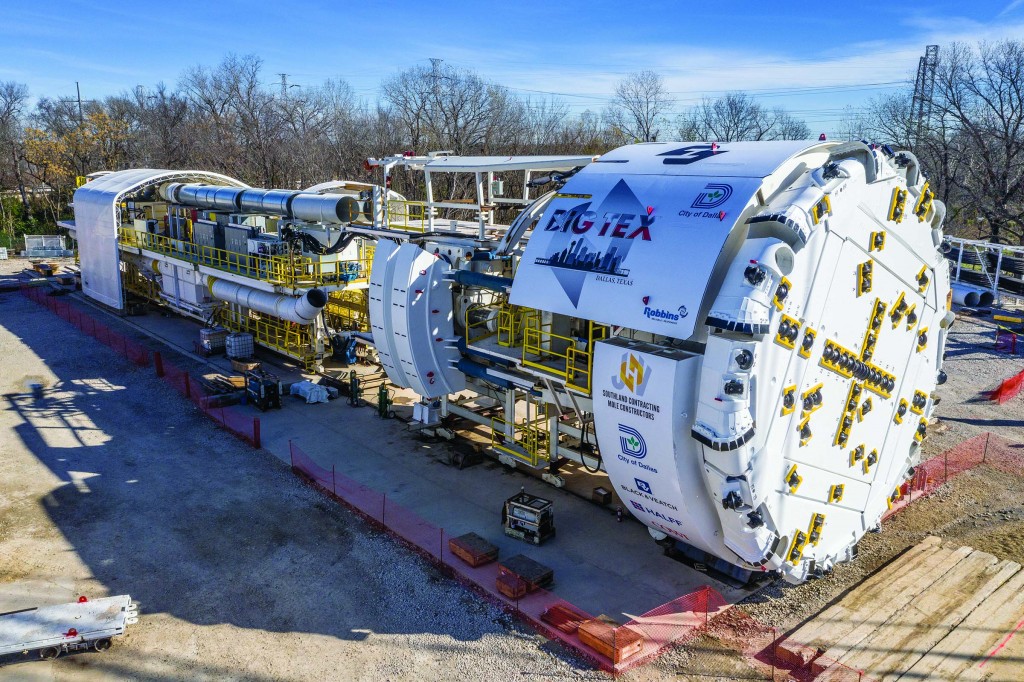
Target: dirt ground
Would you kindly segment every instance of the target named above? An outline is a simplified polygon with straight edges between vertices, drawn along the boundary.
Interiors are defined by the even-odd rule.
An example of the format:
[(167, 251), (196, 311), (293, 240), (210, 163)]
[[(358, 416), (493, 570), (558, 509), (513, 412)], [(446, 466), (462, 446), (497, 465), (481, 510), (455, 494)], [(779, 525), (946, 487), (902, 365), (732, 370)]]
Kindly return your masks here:
[[(279, 461), (222, 432), (171, 389), (14, 292), (0, 296), (0, 611), (91, 596), (130, 593), (140, 603), (141, 621), (107, 653), (70, 655), (53, 662), (0, 661), (0, 679), (305, 680), (313, 679), (418, 680), (604, 679), (608, 678), (535, 635), (350, 514), (300, 484)], [(770, 585), (738, 607), (779, 631), (796, 626), (880, 566), (930, 533), (1024, 563), (1024, 487), (1018, 477), (980, 466), (908, 508), (861, 542), (859, 559), (824, 578), (800, 586)], [(975, 400), (979, 392), (1024, 367), (1024, 361), (991, 353), (991, 322), (964, 319), (953, 328), (946, 369), (950, 376), (927, 447), (932, 455), (984, 430), (1024, 441), (1024, 397), (999, 407)], [(763, 679), (771, 670), (749, 668), (724, 639), (706, 636), (622, 677), (631, 682), (677, 679)], [(45, 385), (43, 398), (35, 401), (26, 390), (32, 380)]]
[[(18, 294), (0, 294), (0, 549), (0, 611), (128, 592), (140, 604), (141, 620), (105, 654), (83, 653), (48, 662), (8, 660), (0, 670), (1, 679), (282, 680), (341, 679), (366, 680), (515, 679), (525, 672), (540, 677), (574, 676), (584, 666), (546, 651), (540, 639), (336, 505), (305, 487), (271, 454), (255, 450), (221, 430), (146, 369), (137, 369)], [(26, 394), (27, 382), (42, 382), (44, 395), (39, 401)]]

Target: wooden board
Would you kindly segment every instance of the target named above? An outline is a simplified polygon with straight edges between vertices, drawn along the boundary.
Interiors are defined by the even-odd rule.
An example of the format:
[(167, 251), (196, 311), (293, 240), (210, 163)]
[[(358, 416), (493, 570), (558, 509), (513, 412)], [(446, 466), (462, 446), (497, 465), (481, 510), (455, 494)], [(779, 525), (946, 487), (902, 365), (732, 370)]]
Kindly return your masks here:
[(522, 553), (501, 561), (500, 567), (504, 571), (516, 575), (534, 587), (543, 587), (549, 585), (553, 582), (553, 570), (531, 559)]
[(473, 532), (449, 539), (449, 548), (452, 553), (471, 566), (475, 567), (489, 563), (498, 559), (499, 553), (499, 548)]
[(517, 576), (506, 571), (500, 571), (496, 578), (496, 587), (501, 594), (512, 599), (517, 599), (527, 594), (529, 586), (526, 582)]
[(912, 572), (920, 565), (939, 551), (939, 538), (930, 536), (858, 585), (842, 599), (793, 632), (779, 643), (777, 651), (781, 659), (794, 666), (801, 666), (811, 661), (818, 653), (818, 647), (826, 648), (856, 627), (854, 612), (862, 609), (869, 610), (889, 597), (882, 587)]
[(566, 604), (557, 604), (543, 611), (541, 615), (541, 620), (546, 623), (567, 634), (572, 634), (576, 633), (582, 623), (591, 619), (590, 616)]
[(1015, 632), (1024, 635), (1024, 571), (1019, 564), (967, 547), (952, 549), (940, 547), (932, 537), (881, 569), (789, 636), (797, 642), (780, 642), (779, 653), (787, 652), (785, 662), (800, 669), (799, 678), (811, 676), (818, 682), (847, 679), (861, 670), (865, 678), (883, 682), (901, 680), (954, 680), (979, 679), (990, 674), (999, 679), (1017, 679), (1019, 660), (1005, 655), (1003, 677), (995, 676), (998, 654), (981, 667), (979, 663), (998, 649), (1000, 642), (1013, 642)]
[(895, 679), (911, 667), (1019, 569), (1019, 565), (999, 560), (991, 554), (974, 550), (971, 555), (921, 593), (907, 610), (893, 615), (881, 624), (850, 653), (839, 659), (841, 663), (865, 671), (868, 676), (878, 680)]
[(643, 647), (643, 637), (634, 630), (623, 626), (617, 627), (600, 619), (592, 619), (581, 623), (578, 628), (578, 636), (583, 643), (610, 659), (617, 664), (640, 652)]
[[(1010, 634), (1014, 632), (1024, 615), (1024, 571), (1018, 571), (988, 599), (990, 606), (977, 608), (962, 622), (950, 632), (907, 672), (912, 679), (969, 679), (972, 673), (983, 674), (992, 666), (991, 662), (979, 669), (979, 663)], [(1008, 679), (997, 674), (993, 672), (993, 679)]]

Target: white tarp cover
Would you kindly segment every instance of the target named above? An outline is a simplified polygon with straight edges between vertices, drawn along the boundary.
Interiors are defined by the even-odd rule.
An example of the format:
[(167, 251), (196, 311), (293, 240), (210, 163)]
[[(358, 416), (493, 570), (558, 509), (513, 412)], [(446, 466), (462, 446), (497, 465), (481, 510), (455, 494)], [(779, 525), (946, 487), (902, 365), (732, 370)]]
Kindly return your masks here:
[(151, 184), (176, 180), (200, 181), (237, 186), (246, 186), (231, 178), (219, 174), (200, 171), (176, 171), (153, 169), (132, 169), (105, 174), (77, 189), (73, 199), (83, 292), (91, 298), (119, 310), (123, 306), (117, 237), (117, 228), (119, 224), (119, 205), (127, 194)]
[(322, 403), (328, 402), (329, 394), (326, 387), (316, 384), (308, 380), (292, 383), (289, 390), (290, 395), (295, 396), (302, 396), (307, 404)]
[(688, 143), (653, 143), (629, 146), (612, 151), (580, 171), (557, 193), (532, 232), (512, 287), (510, 303), (680, 338), (692, 335), (697, 314), (716, 260), (738, 218), (764, 180), (786, 160), (818, 143), (796, 142), (724, 143), (719, 145)]

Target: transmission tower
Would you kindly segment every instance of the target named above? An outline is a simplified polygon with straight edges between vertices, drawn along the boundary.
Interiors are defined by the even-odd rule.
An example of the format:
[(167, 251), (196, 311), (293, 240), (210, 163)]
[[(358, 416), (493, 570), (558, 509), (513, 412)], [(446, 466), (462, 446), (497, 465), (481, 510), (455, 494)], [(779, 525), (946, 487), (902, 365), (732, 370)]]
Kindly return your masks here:
[(911, 122), (914, 128), (913, 145), (916, 150), (919, 146), (931, 114), (932, 104), (939, 45), (927, 45), (924, 57), (920, 57), (911, 106)]

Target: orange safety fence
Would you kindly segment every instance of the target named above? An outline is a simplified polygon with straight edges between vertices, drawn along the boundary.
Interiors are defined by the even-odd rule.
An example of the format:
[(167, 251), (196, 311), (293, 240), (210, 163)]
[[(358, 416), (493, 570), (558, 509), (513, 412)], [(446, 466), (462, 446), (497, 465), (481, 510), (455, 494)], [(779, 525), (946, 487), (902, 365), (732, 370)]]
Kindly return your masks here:
[(926, 496), (956, 476), (983, 463), (1005, 472), (1024, 476), (1024, 444), (1016, 443), (989, 432), (984, 433), (962, 442), (940, 454), (923, 462), (915, 468), (913, 476), (900, 487), (900, 497), (882, 518), (887, 518), (913, 501)]
[[(473, 567), (452, 553), (445, 530), (422, 519), (418, 514), (332, 468), (322, 467), (293, 442), (288, 441), (292, 471), (445, 570), (450, 575), (511, 613), (515, 614), (545, 636), (558, 641), (614, 675), (650, 661), (672, 647), (709, 634), (743, 657), (750, 667), (771, 679), (819, 680), (872, 680), (863, 672), (826, 657), (819, 651), (795, 642), (741, 610), (732, 608), (722, 595), (709, 586), (680, 597), (610, 630), (605, 638), (609, 646), (598, 648), (581, 640), (580, 625), (596, 620), (589, 614), (541, 587), (527, 585), (527, 593), (515, 598), (504, 595), (497, 585), (504, 577), (500, 561)], [(260, 419), (228, 407), (212, 406), (200, 383), (186, 371), (99, 322), (81, 310), (36, 288), (22, 287), (22, 293), (138, 365), (155, 367), (157, 375), (192, 401), (208, 417), (247, 442), (260, 447)], [(1024, 475), (1024, 445), (984, 432), (919, 465), (886, 518), (960, 474), (982, 464), (1016, 475)], [(807, 650), (797, 661), (786, 652)]]
[[(709, 586), (676, 599), (605, 632), (606, 647), (588, 637), (587, 643), (580, 638), (580, 625), (593, 620), (591, 615), (541, 587), (514, 599), (497, 588), (500, 581), (522, 581), (514, 576), (503, 575), (500, 561), (473, 567), (450, 552), (446, 531), (426, 522), (413, 512), (387, 499), (386, 495), (371, 489), (338, 472), (335, 467), (322, 467), (291, 440), (289, 444), (292, 471), (434, 562), (463, 583), (519, 617), (546, 636), (558, 641), (615, 675), (654, 659), (674, 645), (684, 644), (706, 634), (712, 636), (740, 655), (753, 670), (764, 674), (765, 679), (779, 679), (849, 681), (873, 680), (862, 671), (826, 656), (819, 650), (796, 643), (773, 627), (767, 626), (740, 609), (731, 609), (723, 596)], [(986, 464), (1007, 472), (1024, 475), (1024, 446), (985, 432), (920, 465), (890, 514), (979, 464)], [(795, 658), (787, 652), (806, 650), (804, 656)]]
[(87, 335), (91, 336), (121, 355), (134, 364), (141, 367), (153, 366), (158, 377), (187, 397), (207, 416), (231, 433), (256, 447), (261, 446), (260, 419), (231, 407), (214, 406), (202, 385), (196, 378), (163, 358), (159, 352), (152, 352), (144, 346), (98, 321), (80, 308), (49, 294), (51, 289), (23, 286), (20, 290), (25, 297), (46, 308)]
[[(388, 499), (386, 495), (360, 484), (335, 469), (322, 466), (305, 453), (293, 440), (289, 444), (292, 469), (296, 474), (433, 562), (455, 578), (506, 610), (517, 615), (547, 637), (559, 641), (606, 671), (619, 673), (654, 658), (669, 646), (698, 635), (712, 617), (727, 606), (726, 600), (710, 586), (683, 596), (613, 629), (610, 648), (600, 652), (580, 640), (579, 624), (594, 620), (593, 616), (564, 600), (549, 590), (524, 583), (511, 591), (519, 597), (510, 597), (502, 592), (499, 583), (510, 579), (508, 573), (502, 571), (500, 560), (473, 567), (452, 553), (445, 530), (426, 521), (413, 511)], [(621, 642), (629, 646), (628, 657), (616, 660), (623, 652), (616, 650)]]
[(21, 291), (26, 297), (38, 304), (45, 307), (87, 335), (91, 336), (120, 354), (134, 364), (144, 367), (150, 365), (151, 361), (150, 351), (139, 343), (113, 331), (76, 307), (56, 297), (48, 295), (48, 290), (37, 287), (22, 286)]
[(1001, 405), (1018, 395), (1024, 387), (1024, 371), (1004, 380), (996, 388), (989, 391), (986, 391), (982, 394), (988, 399), (994, 401)]

